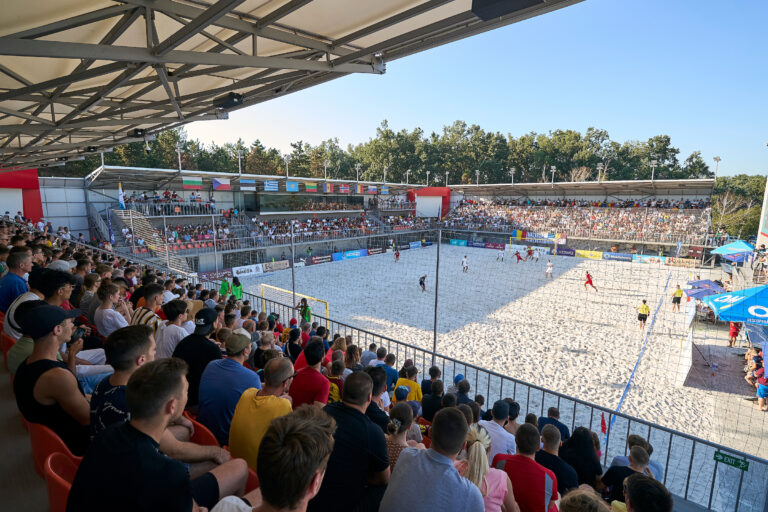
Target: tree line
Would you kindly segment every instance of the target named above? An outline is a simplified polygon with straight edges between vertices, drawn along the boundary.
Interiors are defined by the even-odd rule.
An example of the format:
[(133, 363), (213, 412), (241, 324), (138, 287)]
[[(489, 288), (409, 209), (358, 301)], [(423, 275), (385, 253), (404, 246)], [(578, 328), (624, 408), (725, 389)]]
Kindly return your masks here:
[[(712, 178), (714, 174), (697, 150), (684, 158), (667, 135), (656, 135), (644, 141), (613, 141), (606, 130), (589, 127), (584, 133), (574, 130), (554, 130), (547, 133), (532, 132), (519, 136), (488, 131), (475, 124), (458, 121), (443, 127), (442, 132), (426, 134), (421, 128), (393, 130), (385, 119), (377, 128), (375, 136), (364, 142), (342, 148), (337, 138), (330, 138), (316, 145), (301, 141), (290, 143), (291, 151), (287, 155), (256, 140), (249, 145), (242, 140), (221, 145), (204, 143), (188, 137), (183, 129), (165, 131), (148, 143), (149, 151), (142, 142), (126, 144), (105, 155), (106, 164), (150, 168), (179, 168), (177, 147), (181, 147), (181, 164), (184, 169), (197, 169), (209, 172), (238, 172), (238, 152), (241, 156), (239, 164), (245, 174), (286, 175), (286, 169), (291, 176), (372, 181), (383, 181), (392, 182), (446, 185), (474, 183), (530, 183), (556, 181), (591, 181)], [(759, 176), (718, 177), (713, 196), (713, 229), (733, 235), (749, 236), (756, 234), (765, 179)], [(100, 165), (99, 155), (90, 155), (83, 161), (68, 162), (64, 168), (41, 169), (40, 175), (85, 176)]]

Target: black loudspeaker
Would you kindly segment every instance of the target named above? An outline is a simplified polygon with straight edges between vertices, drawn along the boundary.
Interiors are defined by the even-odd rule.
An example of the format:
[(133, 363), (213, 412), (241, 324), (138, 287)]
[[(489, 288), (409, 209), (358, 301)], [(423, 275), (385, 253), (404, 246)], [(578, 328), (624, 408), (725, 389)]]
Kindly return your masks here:
[(544, 4), (544, 0), (472, 0), (472, 13), (482, 20), (486, 21), (504, 16), (540, 4)]

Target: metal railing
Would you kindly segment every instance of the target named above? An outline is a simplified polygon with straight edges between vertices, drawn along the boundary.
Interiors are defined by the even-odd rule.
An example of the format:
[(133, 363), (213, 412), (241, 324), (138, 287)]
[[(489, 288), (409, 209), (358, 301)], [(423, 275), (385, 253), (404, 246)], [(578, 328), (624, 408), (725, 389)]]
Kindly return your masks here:
[[(768, 460), (764, 459), (638, 418), (566, 395), (437, 353), (434, 364), (441, 369), (443, 382), (452, 382), (455, 375), (461, 374), (472, 384), (475, 393), (483, 393), (488, 404), (505, 397), (511, 397), (520, 404), (522, 410), (543, 416), (549, 406), (560, 409), (560, 420), (572, 429), (582, 425), (594, 431), (599, 431), (603, 418), (610, 427), (607, 432), (606, 445), (602, 447), (602, 466), (607, 467), (615, 456), (626, 456), (628, 452), (626, 441), (630, 434), (639, 434), (654, 446), (653, 459), (662, 465), (664, 474), (660, 481), (674, 494), (708, 509), (722, 511), (767, 511), (768, 505)], [(399, 363), (410, 358), (425, 374), (432, 361), (431, 351), (313, 313), (313, 320), (328, 326), (330, 333), (351, 334), (354, 343), (365, 349), (371, 343), (384, 347), (395, 355)], [(285, 324), (297, 311), (287, 304), (245, 293), (252, 305), (267, 304), (267, 311), (279, 313)], [(746, 472), (714, 459), (717, 453), (748, 462), (749, 468)]]
[[(209, 216), (212, 214), (217, 215), (221, 215), (222, 207), (228, 208), (232, 205), (222, 205), (212, 204), (204, 201), (198, 202), (187, 202), (167, 200), (149, 200), (145, 201), (133, 201), (126, 202), (126, 208), (135, 210), (148, 217), (177, 216), (193, 216), (202, 215)], [(120, 208), (116, 203), (112, 208)]]

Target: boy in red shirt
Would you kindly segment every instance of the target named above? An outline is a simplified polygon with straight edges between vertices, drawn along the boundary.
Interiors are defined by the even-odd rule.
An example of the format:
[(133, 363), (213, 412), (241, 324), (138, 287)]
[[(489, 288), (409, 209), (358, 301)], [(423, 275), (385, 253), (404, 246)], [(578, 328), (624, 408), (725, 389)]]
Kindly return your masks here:
[(292, 383), (289, 391), (292, 401), (294, 409), (303, 404), (318, 405), (322, 407), (327, 403), (330, 389), (330, 382), (320, 371), (321, 366), (326, 353), (322, 341), (317, 340), (308, 342), (303, 352), (308, 366), (297, 372)]
[(540, 448), (540, 435), (538, 429), (533, 425), (526, 423), (518, 428), (515, 438), (517, 449), (517, 455), (497, 454), (492, 461), (492, 467), (506, 471), (511, 481), (515, 494), (515, 498), (521, 511), (545, 511), (557, 512), (556, 502), (559, 498), (557, 490), (557, 481), (553, 472), (537, 463), (535, 459), (535, 452)]

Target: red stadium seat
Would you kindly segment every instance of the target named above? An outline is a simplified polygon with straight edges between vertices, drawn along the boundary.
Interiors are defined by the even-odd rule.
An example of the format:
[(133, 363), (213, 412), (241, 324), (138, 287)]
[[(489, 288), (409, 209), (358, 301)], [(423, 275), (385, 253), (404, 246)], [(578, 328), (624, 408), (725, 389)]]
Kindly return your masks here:
[(47, 487), (49, 503), (49, 510), (52, 512), (65, 512), (69, 492), (81, 460), (80, 458), (72, 458), (65, 454), (56, 452), (49, 455), (45, 461), (44, 466), (45, 478)]
[(259, 487), (259, 482), (258, 477), (255, 471), (249, 467), (248, 470), (248, 478), (245, 491), (248, 493), (255, 489)]
[(29, 423), (30, 440), (35, 467), (37, 474), (44, 478), (45, 474), (44, 469), (46, 459), (53, 453), (59, 452), (74, 460), (76, 459), (67, 446), (55, 432), (49, 428), (41, 424), (33, 423)]
[(192, 442), (200, 445), (209, 446), (219, 446), (218, 441), (211, 431), (206, 427), (192, 418), (188, 411), (185, 411), (184, 415), (193, 423), (194, 429), (194, 433), (190, 440)]

